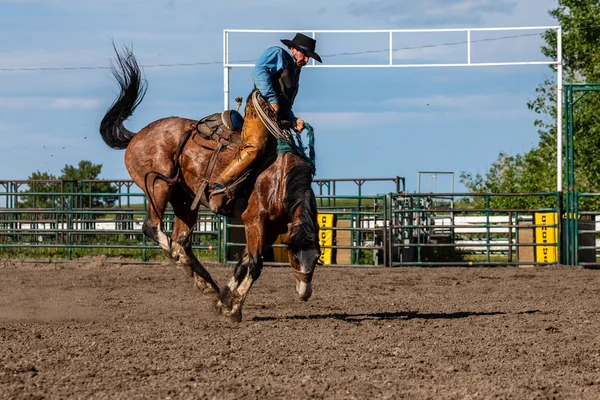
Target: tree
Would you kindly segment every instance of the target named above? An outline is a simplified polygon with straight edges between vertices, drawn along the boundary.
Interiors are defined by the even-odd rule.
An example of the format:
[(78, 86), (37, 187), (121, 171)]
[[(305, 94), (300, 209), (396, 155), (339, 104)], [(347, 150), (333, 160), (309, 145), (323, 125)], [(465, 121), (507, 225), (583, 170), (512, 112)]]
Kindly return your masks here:
[(77, 201), (72, 206), (77, 208), (110, 207), (116, 202), (117, 197), (104, 195), (105, 194), (116, 193), (118, 188), (106, 182), (85, 182), (88, 181), (97, 180), (101, 172), (102, 168), (102, 164), (93, 164), (89, 161), (83, 160), (79, 162), (77, 168), (66, 164), (63, 169), (61, 178), (65, 181), (71, 181), (73, 185), (71, 190), (80, 193), (99, 193), (103, 195), (88, 196), (82, 196), (76, 197)]
[(20, 208), (46, 208), (50, 209), (55, 208), (59, 201), (59, 199), (55, 196), (49, 194), (52, 193), (56, 193), (56, 177), (46, 172), (40, 172), (39, 170), (29, 175), (28, 180), (30, 181), (28, 189), (22, 193), (49, 193), (48, 195), (43, 194), (29, 195), (19, 197), (18, 206)]
[[(36, 171), (29, 176), (28, 180), (38, 182), (31, 182), (28, 189), (22, 193), (82, 193), (76, 196), (68, 196), (72, 200), (70, 206), (76, 208), (109, 207), (116, 203), (117, 196), (107, 196), (107, 194), (116, 193), (118, 188), (106, 182), (96, 182), (102, 170), (102, 164), (93, 164), (89, 161), (81, 160), (77, 167), (67, 165), (61, 170), (62, 174), (59, 178), (45, 172)], [(68, 208), (67, 196), (61, 195), (43, 195), (20, 196), (19, 203), (19, 208)], [(96, 193), (94, 195), (84, 195), (83, 193)]]
[[(536, 90), (537, 98), (528, 104), (528, 108), (538, 114), (535, 125), (538, 129), (539, 139), (538, 145), (527, 153), (511, 156), (501, 153), (486, 175), (462, 173), (460, 178), (470, 191), (478, 193), (487, 192), (519, 191), (526, 192), (551, 192), (555, 190), (555, 183), (557, 116), (555, 82), (548, 77)], [(596, 0), (558, 0), (558, 7), (548, 12), (556, 19), (562, 28), (564, 78), (566, 82), (600, 82), (600, 8), (600, 3)], [(577, 104), (574, 117), (575, 141), (574, 149), (577, 190), (598, 192), (600, 188), (600, 102), (600, 93), (589, 96)], [(557, 58), (556, 30), (548, 30), (542, 36), (547, 45), (541, 47), (541, 52), (548, 57)], [(536, 206), (535, 201), (531, 199), (526, 201), (528, 206)], [(519, 201), (512, 197), (512, 202)]]

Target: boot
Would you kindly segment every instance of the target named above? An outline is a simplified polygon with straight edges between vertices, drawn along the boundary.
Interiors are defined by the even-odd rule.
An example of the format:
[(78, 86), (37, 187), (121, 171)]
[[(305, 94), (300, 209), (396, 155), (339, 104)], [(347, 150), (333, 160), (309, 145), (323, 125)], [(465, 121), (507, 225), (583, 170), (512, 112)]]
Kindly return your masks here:
[(223, 214), (227, 205), (235, 198), (234, 188), (229, 187), (246, 172), (247, 172), (256, 158), (257, 153), (254, 147), (246, 147), (240, 149), (239, 153), (229, 165), (225, 169), (213, 185), (213, 188), (209, 195), (209, 204), (211, 211), (217, 214)]
[(252, 103), (248, 102), (245, 109), (245, 117), (242, 132), (242, 142), (235, 157), (221, 173), (213, 185), (213, 189), (209, 196), (209, 206), (214, 213), (223, 213), (225, 206), (231, 202), (235, 196), (234, 189), (229, 187), (231, 185), (245, 173), (249, 170), (254, 161), (264, 153), (268, 139), (269, 133), (266, 127), (258, 115)]

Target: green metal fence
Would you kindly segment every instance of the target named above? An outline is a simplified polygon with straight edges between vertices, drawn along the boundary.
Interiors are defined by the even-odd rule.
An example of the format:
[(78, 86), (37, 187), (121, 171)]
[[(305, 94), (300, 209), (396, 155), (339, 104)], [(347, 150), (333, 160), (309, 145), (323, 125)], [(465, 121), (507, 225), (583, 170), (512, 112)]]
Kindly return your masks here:
[[(447, 193), (434, 195), (416, 194), (396, 194), (391, 196), (392, 207), (390, 225), (389, 245), (392, 255), (391, 266), (410, 265), (434, 266), (441, 265), (542, 265), (557, 264), (560, 244), (558, 237), (558, 214), (560, 198), (557, 193), (483, 194), (468, 194)], [(532, 198), (540, 204), (540, 208), (508, 208), (503, 205), (509, 197), (521, 199)], [(556, 236), (545, 242), (534, 240), (537, 228), (554, 232)], [(548, 249), (557, 255), (550, 261), (541, 261), (535, 258), (538, 248)], [(556, 215), (555, 223), (536, 224), (534, 218), (535, 213)]]
[[(77, 257), (100, 254), (140, 259), (144, 262), (162, 257), (160, 247), (143, 235), (141, 228), (147, 206), (145, 196), (141, 193), (132, 191), (132, 181), (72, 181), (52, 180), (48, 181), (0, 181), (0, 237), (0, 252), (6, 256), (35, 259), (44, 258), (60, 258), (71, 260)], [(201, 253), (204, 259), (222, 260), (222, 218), (207, 210), (200, 210), (192, 240), (193, 248)], [(174, 215), (169, 207), (165, 214), (163, 229), (168, 233), (172, 232)], [(113, 193), (94, 192), (93, 187), (99, 183), (109, 183), (117, 190)]]
[[(409, 194), (397, 192), (367, 196), (362, 194), (342, 195), (320, 192), (317, 196), (319, 214), (332, 214), (334, 223), (321, 231), (331, 233), (332, 243), (322, 245), (323, 250), (329, 252), (332, 265), (351, 266), (523, 265), (549, 265), (564, 261), (568, 248), (564, 247), (566, 231), (562, 227), (566, 215), (560, 215), (561, 196), (557, 193), (485, 194)], [(143, 235), (141, 227), (146, 211), (145, 197), (128, 181), (108, 181), (118, 189), (113, 193), (94, 192), (96, 181), (85, 182), (43, 181), (0, 181), (0, 253), (2, 257), (15, 257), (31, 259), (73, 259), (94, 254), (136, 259), (144, 262), (163, 259), (161, 249)], [(201, 209), (192, 239), (193, 248), (201, 259), (230, 263), (237, 262), (246, 243), (241, 222), (212, 214), (209, 210)], [(574, 265), (591, 265), (596, 263), (596, 238), (598, 233), (595, 222), (599, 214), (600, 194), (582, 193), (576, 196), (574, 209), (577, 234), (573, 240), (577, 253), (573, 255)], [(266, 264), (288, 265), (283, 244), (273, 245), (273, 254), (265, 254)], [(162, 229), (167, 233), (172, 231), (173, 213), (168, 209)], [(505, 206), (510, 197), (512, 203), (535, 204), (535, 207), (510, 208)], [(558, 252), (563, 258), (538, 258), (540, 248), (551, 255)], [(535, 223), (536, 215), (555, 215), (550, 222)], [(551, 238), (542, 242), (535, 237), (541, 232)]]
[[(154, 260), (162, 257), (160, 248), (143, 234), (141, 229), (147, 206), (145, 196), (129, 181), (75, 181), (52, 180), (48, 181), (0, 181), (0, 252), (5, 256), (37, 259), (42, 258), (62, 258), (69, 260), (85, 255), (103, 254), (111, 256), (131, 257), (145, 261)], [(347, 261), (335, 265), (369, 265), (385, 263), (384, 242), (375, 243), (374, 239), (383, 228), (387, 210), (386, 196), (360, 196), (363, 185), (369, 182), (391, 182), (396, 189), (403, 188), (403, 177), (363, 179), (329, 179), (315, 180), (315, 185), (327, 194), (318, 195), (319, 212), (335, 214), (337, 221), (349, 221), (348, 226), (323, 228), (350, 235), (350, 239), (347, 244), (336, 243), (324, 247), (337, 252), (348, 251), (351, 255)], [(241, 222), (213, 214), (208, 210), (201, 208), (192, 239), (193, 248), (201, 258), (227, 263), (237, 262), (246, 244)], [(167, 209), (162, 229), (168, 234), (172, 231), (173, 217), (172, 210)], [(359, 193), (353, 196), (335, 195), (346, 182), (355, 186), (348, 191)], [(95, 191), (99, 184), (108, 184), (113, 186), (114, 193), (103, 193)], [(271, 254), (267, 264), (287, 264), (287, 259), (276, 262)], [(285, 245), (275, 244), (274, 249), (283, 249)]]
[(573, 256), (573, 264), (589, 267), (597, 267), (599, 264), (597, 255), (600, 251), (600, 247), (597, 242), (600, 238), (600, 231), (597, 220), (600, 220), (600, 194), (596, 193), (576, 193), (574, 213), (577, 217), (572, 219), (573, 228), (576, 233), (572, 238), (573, 246), (575, 250)]
[[(578, 223), (577, 204), (578, 206), (578, 194), (575, 180), (576, 176), (575, 165), (575, 130), (576, 104), (581, 100), (590, 94), (600, 92), (600, 83), (572, 83), (564, 85), (563, 99), (565, 112), (564, 114), (565, 136), (564, 144), (565, 154), (565, 211), (564, 226), (565, 256), (564, 263), (570, 265), (578, 265), (579, 251), (577, 245), (579, 232), (577, 227)], [(586, 193), (583, 197), (590, 197)]]

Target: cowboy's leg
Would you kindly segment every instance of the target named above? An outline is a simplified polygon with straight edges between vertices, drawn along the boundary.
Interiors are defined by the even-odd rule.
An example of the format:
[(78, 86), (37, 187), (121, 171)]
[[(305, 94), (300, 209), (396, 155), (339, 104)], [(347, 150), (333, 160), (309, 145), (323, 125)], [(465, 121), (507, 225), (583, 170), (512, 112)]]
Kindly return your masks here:
[(248, 104), (245, 111), (245, 118), (242, 130), (242, 142), (236, 155), (227, 167), (220, 174), (215, 183), (225, 187), (230, 185), (247, 171), (250, 167), (265, 151), (269, 133), (265, 125), (261, 120), (252, 104)]

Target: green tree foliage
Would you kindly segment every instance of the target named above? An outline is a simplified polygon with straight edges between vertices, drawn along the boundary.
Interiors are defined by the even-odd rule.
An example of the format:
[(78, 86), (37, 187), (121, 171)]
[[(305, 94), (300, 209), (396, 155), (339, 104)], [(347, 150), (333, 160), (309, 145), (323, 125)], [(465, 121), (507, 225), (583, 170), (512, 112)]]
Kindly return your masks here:
[[(93, 164), (89, 161), (83, 160), (79, 162), (78, 167), (67, 165), (61, 170), (62, 174), (61, 179), (73, 182), (72, 189), (77, 192), (82, 193), (97, 193), (108, 194), (117, 192), (117, 187), (106, 182), (86, 182), (84, 181), (97, 180), (101, 172), (102, 168), (102, 164)], [(77, 202), (72, 206), (79, 208), (102, 207), (108, 207), (114, 205), (117, 198), (113, 196), (81, 196), (76, 198)]]
[[(66, 165), (61, 171), (62, 175), (58, 177), (44, 172), (37, 171), (31, 174), (28, 179), (31, 183), (19, 198), (19, 208), (43, 208), (58, 209), (70, 207), (75, 208), (110, 207), (116, 202), (117, 197), (109, 195), (117, 192), (117, 188), (107, 182), (97, 182), (102, 169), (102, 164), (93, 164), (89, 161), (81, 160), (77, 167)], [(80, 195), (73, 196), (49, 194), (47, 195), (42, 193), (75, 193)], [(85, 195), (92, 192), (97, 195)]]
[[(21, 208), (54, 208), (58, 200), (56, 196), (50, 194), (61, 190), (56, 190), (56, 184), (49, 183), (57, 180), (57, 177), (46, 172), (36, 171), (29, 176), (28, 179), (30, 181), (28, 189), (25, 190), (24, 193), (36, 193), (36, 195), (28, 195), (19, 197), (18, 206)], [(48, 193), (48, 195), (42, 194), (44, 193)]]
[[(460, 178), (470, 191), (477, 193), (524, 192), (553, 192), (556, 186), (556, 137), (557, 129), (556, 120), (557, 112), (556, 83), (554, 79), (548, 77), (536, 90), (537, 98), (527, 104), (530, 109), (538, 115), (534, 125), (538, 128), (539, 144), (527, 153), (511, 156), (502, 152), (485, 175), (478, 174), (462, 173)], [(596, 0), (558, 0), (558, 7), (548, 12), (562, 27), (564, 78), (566, 82), (600, 82), (600, 2)], [(574, 149), (577, 191), (600, 191), (600, 114), (600, 93), (592, 93), (576, 104), (574, 119), (575, 145)], [(541, 49), (542, 54), (555, 59), (557, 55), (556, 30), (548, 30), (542, 36), (546, 44)], [(520, 200), (511, 197), (504, 206), (545, 206), (532, 198)], [(515, 204), (523, 201), (527, 204)]]

